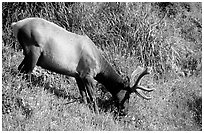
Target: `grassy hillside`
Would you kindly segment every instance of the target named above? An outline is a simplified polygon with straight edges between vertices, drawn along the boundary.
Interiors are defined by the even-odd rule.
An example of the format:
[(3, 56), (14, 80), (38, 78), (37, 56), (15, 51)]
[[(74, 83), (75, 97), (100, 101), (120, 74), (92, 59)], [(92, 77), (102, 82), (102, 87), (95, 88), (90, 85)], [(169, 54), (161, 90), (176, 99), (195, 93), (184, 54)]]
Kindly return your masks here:
[[(202, 65), (201, 61), (202, 57), (202, 8), (201, 3), (2, 3), (2, 71), (2, 130), (6, 131), (41, 130), (106, 130), (202, 130), (202, 69)], [(143, 80), (143, 84), (149, 84), (157, 90), (149, 94), (154, 98), (149, 101), (142, 99), (135, 94), (131, 94), (130, 104), (130, 108), (128, 116), (124, 118), (115, 118), (109, 108), (105, 111), (105, 107), (111, 98), (109, 93), (101, 92), (101, 85), (96, 86), (98, 102), (101, 108), (101, 114), (97, 115), (81, 102), (81, 97), (78, 91), (77, 86), (73, 78), (47, 71), (38, 67), (34, 70), (34, 75), (31, 82), (27, 81), (18, 72), (17, 67), (23, 59), (23, 55), (21, 49), (14, 36), (10, 27), (11, 23), (25, 18), (34, 16), (43, 18), (55, 23), (71, 32), (88, 35), (100, 49), (104, 52), (104, 56), (109, 60), (111, 64), (124, 78), (130, 75), (138, 65), (152, 66), (154, 70), (153, 74), (147, 77)]]

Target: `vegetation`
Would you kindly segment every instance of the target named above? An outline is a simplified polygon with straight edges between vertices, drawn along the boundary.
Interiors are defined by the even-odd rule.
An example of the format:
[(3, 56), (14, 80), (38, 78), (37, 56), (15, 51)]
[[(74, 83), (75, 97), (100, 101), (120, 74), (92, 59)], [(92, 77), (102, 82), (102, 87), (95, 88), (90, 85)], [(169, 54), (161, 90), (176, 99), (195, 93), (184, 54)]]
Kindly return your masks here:
[[(202, 96), (201, 92), (202, 88), (202, 65), (201, 61), (202, 57), (202, 3), (18, 3), (3, 2), (2, 5), (2, 106), (2, 130), (49, 130), (150, 130), (202, 130)], [(130, 76), (133, 71), (138, 65), (147, 66), (152, 66), (154, 71), (152, 75), (145, 78), (142, 83), (148, 84), (156, 89), (151, 95), (153, 99), (149, 101), (140, 98), (135, 94), (131, 96), (130, 103), (130, 108), (128, 116), (123, 118), (114, 117), (111, 107), (106, 107), (111, 99), (109, 93), (101, 91), (102, 85), (97, 85), (97, 91), (98, 103), (101, 107), (101, 114), (97, 115), (90, 110), (89, 107), (80, 102), (80, 96), (75, 82), (73, 78), (51, 72), (37, 67), (30, 82), (18, 73), (17, 67), (23, 59), (21, 48), (13, 34), (11, 27), (11, 23), (28, 17), (40, 17), (55, 23), (71, 32), (89, 36), (97, 46), (97, 47), (103, 51), (105, 56), (115, 68), (123, 77)]]

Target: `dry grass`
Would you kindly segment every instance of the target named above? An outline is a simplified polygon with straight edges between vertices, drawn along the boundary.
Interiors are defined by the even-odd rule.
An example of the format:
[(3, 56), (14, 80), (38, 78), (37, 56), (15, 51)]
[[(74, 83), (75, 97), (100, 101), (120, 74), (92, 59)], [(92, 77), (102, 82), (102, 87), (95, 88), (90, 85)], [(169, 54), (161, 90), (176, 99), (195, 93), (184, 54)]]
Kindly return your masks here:
[[(3, 15), (2, 55), (2, 131), (44, 130), (48, 131), (71, 130), (147, 130), (202, 130), (202, 96), (201, 92), (202, 88), (201, 64), (202, 28), (200, 27), (201, 19), (199, 14), (201, 11), (201, 3), (166, 3), (166, 5), (161, 3), (56, 3), (3, 3), (2, 11)], [(38, 16), (54, 22), (70, 31), (81, 34), (87, 34), (104, 53), (104, 55), (123, 77), (130, 76), (133, 70), (139, 65), (151, 66), (155, 69), (153, 75), (144, 79), (143, 84), (148, 83), (157, 90), (151, 93), (153, 99), (149, 101), (144, 100), (134, 94), (131, 95), (130, 104), (129, 116), (124, 118), (114, 118), (112, 111), (105, 111), (102, 109), (100, 115), (96, 115), (89, 107), (80, 102), (81, 99), (75, 82), (72, 78), (60, 75), (37, 68), (33, 77), (32, 82), (26, 81), (18, 72), (17, 67), (23, 59), (23, 55), (14, 37), (10, 26), (11, 22), (32, 16)], [(98, 96), (99, 101), (109, 94), (99, 93)], [(179, 77), (179, 73), (184, 73), (183, 77)]]

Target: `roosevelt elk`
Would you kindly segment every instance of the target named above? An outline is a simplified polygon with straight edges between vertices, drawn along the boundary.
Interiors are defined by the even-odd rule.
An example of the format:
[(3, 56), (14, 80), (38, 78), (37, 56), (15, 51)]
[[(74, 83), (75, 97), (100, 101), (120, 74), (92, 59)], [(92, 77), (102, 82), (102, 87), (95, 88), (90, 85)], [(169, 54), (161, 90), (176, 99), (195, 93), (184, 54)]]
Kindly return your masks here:
[(45, 69), (56, 72), (62, 74), (74, 77), (76, 80), (79, 90), (84, 102), (87, 104), (88, 96), (90, 101), (90, 102), (94, 104), (94, 108), (97, 114), (99, 112), (98, 107), (96, 103), (96, 97), (94, 93), (94, 80), (95, 80), (104, 85), (107, 90), (111, 93), (114, 100), (119, 111), (123, 111), (127, 110), (130, 94), (134, 92), (146, 100), (151, 98), (146, 96), (141, 91), (151, 91), (154, 89), (149, 89), (139, 85), (139, 81), (144, 75), (149, 74), (150, 70), (149, 68), (145, 68), (139, 67), (132, 73), (131, 78), (131, 82), (135, 81), (134, 85), (126, 84), (124, 80), (114, 69), (110, 64), (104, 57), (100, 51), (89, 37), (84, 35), (78, 35), (74, 33), (69, 32), (66, 30), (53, 23), (40, 18), (27, 18), (11, 24), (16, 37), (21, 46), (22, 46), (25, 57), (21, 63), (18, 68), (21, 72), (30, 74), (36, 65), (40, 66)]

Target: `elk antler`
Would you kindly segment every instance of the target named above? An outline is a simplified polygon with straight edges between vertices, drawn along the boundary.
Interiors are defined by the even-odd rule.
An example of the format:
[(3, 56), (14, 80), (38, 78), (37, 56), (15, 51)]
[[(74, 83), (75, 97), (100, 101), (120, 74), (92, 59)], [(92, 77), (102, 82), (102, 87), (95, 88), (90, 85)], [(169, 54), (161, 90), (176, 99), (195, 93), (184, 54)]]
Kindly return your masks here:
[(143, 98), (147, 100), (150, 100), (152, 98), (150, 97), (149, 97), (145, 95), (144, 95), (142, 91), (138, 89), (138, 90), (135, 91), (136, 94)]
[(142, 91), (145, 91), (150, 92), (154, 90), (153, 88), (149, 89), (151, 88), (147, 88), (143, 86), (140, 86), (138, 85), (142, 77), (148, 74), (150, 74), (151, 70), (151, 68), (143, 68), (139, 66), (138, 66), (136, 70), (132, 73), (131, 78), (131, 82), (133, 82), (136, 78), (135, 84), (131, 87), (132, 91), (133, 92), (134, 92), (143, 98), (148, 100), (152, 98), (150, 97), (149, 97), (145, 95), (144, 95)]
[[(145, 68), (138, 66), (136, 70), (132, 73), (131, 78), (131, 86), (133, 86), (133, 84), (136, 85), (138, 85), (139, 82), (142, 77), (150, 73), (151, 69), (149, 68)], [(136, 82), (135, 80), (136, 78)]]
[(154, 90), (153, 88), (147, 88), (143, 86), (137, 86), (137, 90), (138, 89), (145, 91), (150, 92)]

